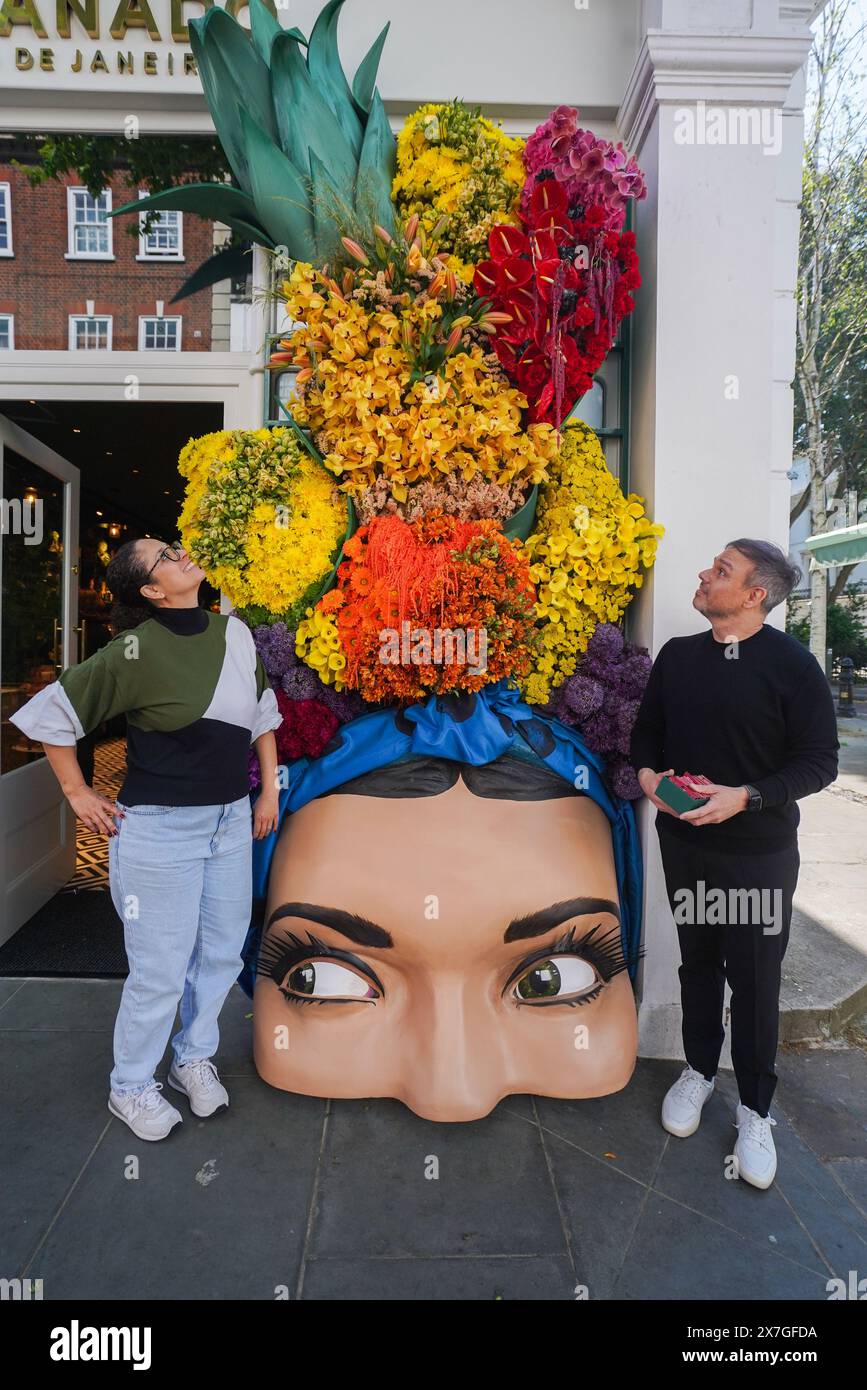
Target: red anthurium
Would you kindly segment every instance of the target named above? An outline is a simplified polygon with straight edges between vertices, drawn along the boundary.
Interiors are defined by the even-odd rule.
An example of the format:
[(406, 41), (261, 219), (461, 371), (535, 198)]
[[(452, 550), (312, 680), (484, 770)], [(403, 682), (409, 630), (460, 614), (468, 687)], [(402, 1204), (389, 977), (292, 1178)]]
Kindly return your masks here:
[(510, 376), (514, 376), (516, 370), (517, 360), (515, 348), (503, 338), (502, 334), (498, 333), (493, 339), (492, 347), (494, 352), (505, 370)]
[(539, 214), (550, 213), (565, 213), (568, 205), (567, 195), (562, 185), (555, 180), (548, 179), (538, 182), (533, 190), (530, 201), (531, 218), (534, 222)]
[(551, 236), (556, 244), (560, 245), (566, 242), (575, 240), (576, 231), (575, 225), (563, 212), (553, 212), (543, 213), (534, 219), (533, 231), (546, 233)]
[(529, 234), (533, 250), (534, 260), (537, 266), (542, 261), (558, 257), (558, 245), (550, 233), (542, 230), (532, 229)]
[(528, 238), (519, 228), (504, 224), (497, 224), (490, 232), (488, 242), (491, 257), (496, 261), (501, 261), (508, 257), (524, 255), (528, 255), (530, 250)]
[(473, 286), (477, 294), (481, 297), (495, 297), (498, 291), (498, 264), (492, 260), (488, 260), (479, 263), (475, 268), (473, 280)]
[(526, 257), (512, 256), (504, 259), (498, 263), (498, 283), (502, 291), (507, 294), (512, 289), (526, 285), (533, 277), (533, 268), (531, 263)]
[(536, 266), (536, 276), (540, 297), (547, 303), (550, 299), (555, 285), (559, 279), (563, 289), (575, 289), (578, 284), (578, 275), (574, 267), (571, 263), (556, 258), (543, 261)]

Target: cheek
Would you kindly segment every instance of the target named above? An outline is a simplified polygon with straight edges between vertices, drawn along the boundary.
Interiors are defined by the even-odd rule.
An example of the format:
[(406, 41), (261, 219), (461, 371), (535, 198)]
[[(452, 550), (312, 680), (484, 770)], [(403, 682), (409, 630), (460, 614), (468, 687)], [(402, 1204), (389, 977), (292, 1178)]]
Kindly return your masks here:
[(634, 1070), (637, 1056), (637, 1013), (632, 987), (625, 972), (613, 978), (594, 1002), (579, 1006), (535, 1009), (531, 1006), (512, 1010), (515, 1017), (513, 1055), (523, 1082), (514, 1088), (533, 1094), (575, 1099), (606, 1095), (621, 1089), (627, 1084)]

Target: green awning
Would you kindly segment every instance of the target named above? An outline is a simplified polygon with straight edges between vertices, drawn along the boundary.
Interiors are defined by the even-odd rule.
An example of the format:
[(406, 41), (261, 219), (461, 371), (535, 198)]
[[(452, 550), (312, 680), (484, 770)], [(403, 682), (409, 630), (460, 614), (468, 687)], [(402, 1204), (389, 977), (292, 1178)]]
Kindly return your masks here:
[(867, 561), (867, 521), (856, 525), (834, 530), (809, 537), (803, 544), (816, 563), (822, 567), (835, 567)]

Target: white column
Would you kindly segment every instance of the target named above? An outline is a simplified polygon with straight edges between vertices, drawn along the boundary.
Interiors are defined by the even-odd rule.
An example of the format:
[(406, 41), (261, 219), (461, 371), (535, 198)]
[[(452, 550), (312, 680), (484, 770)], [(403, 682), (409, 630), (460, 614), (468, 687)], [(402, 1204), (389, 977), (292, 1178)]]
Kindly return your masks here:
[[(797, 250), (797, 204), (802, 137), (801, 88), (795, 81), (810, 49), (806, 18), (789, 4), (781, 21), (776, 0), (645, 0), (643, 41), (617, 121), (622, 137), (648, 175), (649, 197), (638, 206), (637, 227), (644, 283), (638, 295), (634, 325), (630, 487), (647, 498), (650, 515), (667, 527), (653, 572), (632, 609), (632, 637), (656, 654), (668, 637), (703, 630), (706, 622), (690, 607), (699, 572), (729, 540), (742, 536), (770, 538), (787, 550), (789, 492), (785, 472), (790, 466), (794, 337), (793, 298)], [(640, 1015), (641, 1055), (681, 1058), (677, 936), (665, 892), (654, 821), (645, 802), (639, 814), (646, 851), (645, 946)]]

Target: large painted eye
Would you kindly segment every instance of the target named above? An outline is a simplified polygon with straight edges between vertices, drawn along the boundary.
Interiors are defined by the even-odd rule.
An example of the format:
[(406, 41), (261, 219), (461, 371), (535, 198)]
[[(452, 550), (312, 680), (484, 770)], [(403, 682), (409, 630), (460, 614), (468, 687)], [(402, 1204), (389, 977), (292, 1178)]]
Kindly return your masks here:
[(562, 955), (535, 962), (515, 984), (515, 996), (522, 1001), (530, 1003), (556, 999), (562, 1002), (579, 998), (593, 991), (600, 982), (598, 974), (590, 963), (581, 957), (573, 955)]
[(380, 999), (379, 991), (366, 979), (353, 970), (335, 961), (327, 960), (314, 960), (295, 967), (288, 973), (282, 991), (285, 995), (313, 999)]

